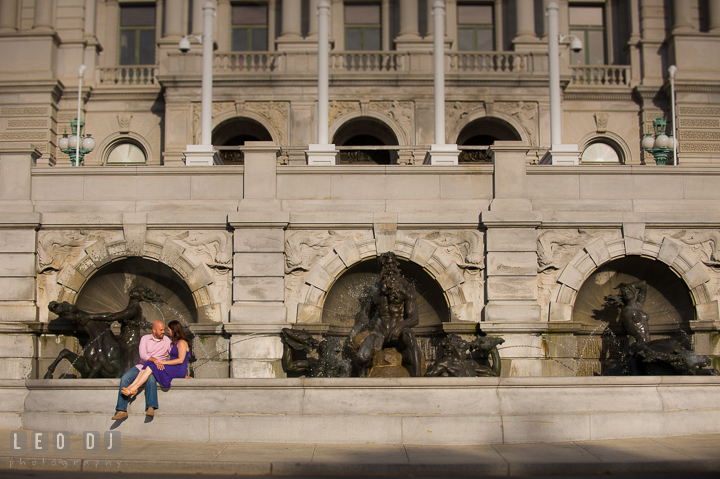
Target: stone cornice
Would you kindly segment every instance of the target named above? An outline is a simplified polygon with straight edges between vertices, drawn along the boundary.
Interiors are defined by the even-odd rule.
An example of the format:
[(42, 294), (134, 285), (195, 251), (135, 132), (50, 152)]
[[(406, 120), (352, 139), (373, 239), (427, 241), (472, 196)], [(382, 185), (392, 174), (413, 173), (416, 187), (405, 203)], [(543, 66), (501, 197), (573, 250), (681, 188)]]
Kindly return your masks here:
[(0, 81), (0, 94), (14, 94), (37, 93), (50, 93), (53, 97), (54, 101), (58, 101), (64, 93), (65, 87), (63, 83), (59, 80), (49, 80), (45, 81), (39, 81), (35, 82), (31, 81), (24, 82), (10, 81)]

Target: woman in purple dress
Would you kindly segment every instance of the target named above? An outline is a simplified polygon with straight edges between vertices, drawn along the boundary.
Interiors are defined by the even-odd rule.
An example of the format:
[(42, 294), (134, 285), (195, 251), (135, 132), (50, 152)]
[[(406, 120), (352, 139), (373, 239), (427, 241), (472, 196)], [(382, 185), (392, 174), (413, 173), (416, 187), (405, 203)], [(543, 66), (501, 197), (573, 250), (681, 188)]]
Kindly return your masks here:
[(145, 383), (152, 373), (160, 385), (165, 388), (170, 388), (172, 379), (175, 378), (183, 378), (187, 376), (189, 352), (189, 342), (183, 327), (179, 321), (173, 320), (167, 324), (171, 334), (171, 349), (169, 353), (169, 359), (160, 360), (156, 362), (149, 361), (138, 375), (134, 382), (127, 387), (122, 389), (122, 393), (126, 396), (133, 397), (137, 394), (139, 387)]

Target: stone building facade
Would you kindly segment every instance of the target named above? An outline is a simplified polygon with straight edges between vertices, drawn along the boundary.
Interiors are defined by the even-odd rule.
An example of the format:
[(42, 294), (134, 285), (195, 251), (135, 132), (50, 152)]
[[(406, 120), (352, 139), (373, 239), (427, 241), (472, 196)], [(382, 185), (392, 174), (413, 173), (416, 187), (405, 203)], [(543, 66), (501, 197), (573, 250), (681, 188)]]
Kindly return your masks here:
[[(92, 309), (93, 298), (106, 298), (101, 307), (123, 309), (122, 298), (109, 293), (105, 284), (126, 287), (139, 278), (171, 293), (172, 309), (192, 324), (197, 377), (282, 377), (280, 329), (294, 325), (315, 333), (344, 334), (348, 325), (333, 319), (326, 306), (355, 269), (381, 252), (394, 251), (426, 288), (433, 315), (418, 331), (427, 340), (442, 332), (472, 333), (478, 321), (486, 333), (504, 336), (504, 375), (593, 375), (622, 345), (622, 331), (596, 313), (616, 276), (657, 278), (653, 332), (658, 338), (681, 330), (699, 353), (720, 357), (718, 326), (720, 195), (720, 61), (714, 51), (720, 40), (720, 1), (648, 0), (560, 1), (560, 33), (578, 35), (587, 47), (579, 54), (561, 44), (563, 140), (578, 145), (579, 166), (539, 165), (550, 143), (547, 39), (543, 0), (446, 1), (446, 139), (462, 150), (458, 166), (422, 165), (433, 136), (432, 26), (429, 0), (331, 1), (330, 138), (339, 150), (336, 166), (308, 166), (304, 154), (317, 139), (317, 0), (217, 1), (212, 114), (213, 142), (226, 164), (191, 168), (183, 162), (186, 146), (199, 143), (201, 56), (195, 38), (190, 52), (178, 52), (177, 44), (186, 34), (201, 34), (202, 0), (0, 0), (0, 378), (40, 377), (60, 349), (79, 347), (72, 328), (52, 327), (49, 301), (68, 301)], [(675, 82), (679, 166), (658, 167), (639, 144), (658, 115), (671, 119), (669, 65), (678, 66)], [(83, 119), (97, 146), (77, 168), (57, 145), (78, 113), (78, 65), (87, 65), (80, 98)], [(166, 311), (148, 309), (147, 318), (166, 318)]]

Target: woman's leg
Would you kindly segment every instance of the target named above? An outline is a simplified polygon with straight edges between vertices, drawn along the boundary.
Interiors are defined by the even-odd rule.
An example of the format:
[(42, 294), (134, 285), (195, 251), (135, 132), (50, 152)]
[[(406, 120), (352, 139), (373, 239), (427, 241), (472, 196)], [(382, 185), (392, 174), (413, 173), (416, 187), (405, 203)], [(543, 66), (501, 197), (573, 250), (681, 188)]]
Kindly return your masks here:
[(150, 367), (147, 367), (141, 371), (133, 382), (133, 383), (128, 386), (129, 390), (134, 392), (138, 390), (140, 386), (142, 386), (153, 372)]

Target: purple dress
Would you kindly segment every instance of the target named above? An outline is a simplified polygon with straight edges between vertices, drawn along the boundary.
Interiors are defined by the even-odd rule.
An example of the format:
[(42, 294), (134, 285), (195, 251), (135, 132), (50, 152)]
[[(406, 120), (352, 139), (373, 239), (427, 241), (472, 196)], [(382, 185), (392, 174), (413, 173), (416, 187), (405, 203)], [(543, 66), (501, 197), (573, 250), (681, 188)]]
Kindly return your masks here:
[[(188, 359), (190, 355), (190, 351), (187, 351), (184, 360), (181, 364), (165, 365), (163, 370), (159, 370), (154, 362), (148, 362), (144, 368), (150, 367), (158, 383), (164, 388), (170, 388), (172, 379), (175, 378), (183, 378), (187, 375)], [(175, 343), (169, 352), (170, 360), (178, 359), (179, 356), (177, 343)]]

